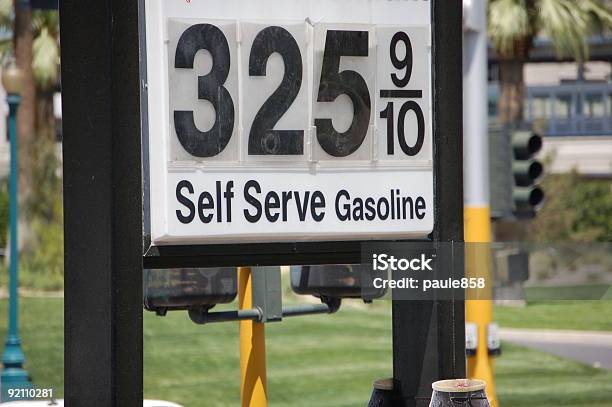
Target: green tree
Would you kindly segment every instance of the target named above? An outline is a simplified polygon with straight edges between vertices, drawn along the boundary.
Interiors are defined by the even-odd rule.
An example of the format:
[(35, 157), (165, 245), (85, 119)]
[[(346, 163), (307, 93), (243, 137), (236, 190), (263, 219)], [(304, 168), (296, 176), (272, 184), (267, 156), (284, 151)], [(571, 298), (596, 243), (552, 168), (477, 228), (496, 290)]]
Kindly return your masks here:
[(612, 9), (609, 2), (604, 0), (490, 0), (488, 13), (489, 27), (489, 34), (499, 58), (500, 78), (500, 96), (498, 100), (498, 119), (502, 124), (522, 121), (525, 94), (523, 72), (524, 65), (533, 46), (534, 37), (543, 34), (551, 39), (559, 56), (569, 55), (579, 62), (587, 60), (589, 51), (587, 41), (590, 36), (612, 29)]
[(529, 222), (526, 236), (531, 240), (541, 242), (591, 242), (595, 241), (606, 242), (612, 242), (612, 182), (608, 180), (584, 180), (576, 171), (566, 174), (556, 174), (548, 176), (543, 182), (548, 197), (546, 203), (535, 219)]

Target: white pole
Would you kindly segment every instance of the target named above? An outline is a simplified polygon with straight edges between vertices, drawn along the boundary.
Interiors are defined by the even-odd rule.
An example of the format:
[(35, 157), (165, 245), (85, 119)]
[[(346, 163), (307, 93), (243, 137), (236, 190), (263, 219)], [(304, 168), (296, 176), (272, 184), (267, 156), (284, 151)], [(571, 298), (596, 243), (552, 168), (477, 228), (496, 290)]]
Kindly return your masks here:
[[(488, 113), (487, 70), (488, 66), (487, 49), (487, 25), (486, 0), (464, 0), (464, 46), (463, 50), (464, 126), (464, 185), (466, 261), (466, 274), (470, 277), (484, 277), (489, 285), (491, 284), (490, 261), (490, 251), (488, 245), (491, 239), (489, 172)], [(466, 320), (477, 326), (477, 343), (476, 354), (468, 358), (468, 377), (487, 381), (487, 394), (492, 407), (499, 407), (496, 395), (494, 375), (494, 363), (488, 352), (487, 332), (492, 320), (492, 303), (491, 299), (471, 300), (466, 301)]]
[(487, 34), (486, 0), (464, 0), (464, 35), (463, 62), (464, 98), (463, 102), (464, 110), (464, 202), (467, 207), (489, 207), (489, 182), (488, 119)]

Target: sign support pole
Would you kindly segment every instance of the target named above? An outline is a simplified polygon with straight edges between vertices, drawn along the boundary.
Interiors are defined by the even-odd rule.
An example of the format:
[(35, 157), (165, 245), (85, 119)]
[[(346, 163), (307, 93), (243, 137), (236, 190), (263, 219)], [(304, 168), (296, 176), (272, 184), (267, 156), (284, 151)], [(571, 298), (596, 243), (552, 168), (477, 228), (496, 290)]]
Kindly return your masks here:
[(60, 5), (61, 59), (63, 127), (65, 273), (65, 398), (67, 407), (103, 406), (108, 407), (129, 407), (142, 406), (143, 399), (142, 260), (142, 199), (138, 11), (138, 2), (121, 0), (61, 0)]
[[(489, 178), (489, 163), (487, 73), (487, 29), (486, 0), (476, 0), (471, 3), (469, 14), (471, 24), (467, 25), (464, 35), (464, 119), (464, 153), (465, 157), (464, 170), (465, 240), (470, 244), (466, 251), (466, 273), (471, 277), (484, 277), (487, 281), (491, 281), (490, 274), (491, 255), (490, 251), (491, 233), (491, 224)], [(485, 380), (487, 384), (487, 393), (492, 407), (499, 405), (496, 395), (494, 376), (494, 359), (489, 356), (487, 342), (487, 331), (492, 319), (493, 309), (490, 295), (487, 299), (466, 301), (466, 320), (477, 325), (478, 333), (476, 355), (468, 358), (468, 377)]]
[[(434, 119), (433, 126), (434, 148), (435, 208), (435, 229), (432, 235), (434, 242), (463, 242), (463, 207), (462, 202), (463, 190), (462, 153), (463, 149), (462, 134), (462, 3), (458, 1), (432, 0), (432, 25), (433, 47), (432, 51)], [(398, 399), (395, 407), (425, 407), (429, 405), (432, 390), (431, 385), (435, 380), (465, 377), (465, 315), (463, 298), (450, 301), (392, 301), (394, 386)], [(458, 273), (463, 270), (462, 247), (457, 247), (453, 259), (441, 259), (448, 263), (445, 267), (453, 266)]]
[[(252, 320), (239, 321), (240, 349), (240, 371), (241, 383), (240, 390), (242, 407), (267, 407), (268, 403), (267, 394), (266, 360), (265, 345), (265, 324), (252, 321)], [(239, 309), (251, 309), (253, 305), (252, 278), (252, 269), (249, 267), (240, 267), (238, 270), (238, 279)]]

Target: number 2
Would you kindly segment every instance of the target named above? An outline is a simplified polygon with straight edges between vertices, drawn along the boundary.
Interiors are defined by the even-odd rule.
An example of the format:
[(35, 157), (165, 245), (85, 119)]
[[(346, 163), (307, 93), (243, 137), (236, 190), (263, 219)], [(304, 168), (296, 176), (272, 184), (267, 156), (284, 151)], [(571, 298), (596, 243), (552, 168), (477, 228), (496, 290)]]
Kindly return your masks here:
[(258, 33), (252, 46), (249, 61), (249, 76), (265, 76), (268, 58), (275, 52), (279, 53), (284, 60), (285, 71), (282, 81), (278, 87), (262, 106), (255, 117), (249, 134), (248, 149), (248, 155), (303, 155), (304, 130), (273, 130), (274, 126), (290, 107), (298, 95), (302, 82), (303, 69), (301, 53), (298, 44), (291, 34), (284, 27), (272, 26), (264, 29)]

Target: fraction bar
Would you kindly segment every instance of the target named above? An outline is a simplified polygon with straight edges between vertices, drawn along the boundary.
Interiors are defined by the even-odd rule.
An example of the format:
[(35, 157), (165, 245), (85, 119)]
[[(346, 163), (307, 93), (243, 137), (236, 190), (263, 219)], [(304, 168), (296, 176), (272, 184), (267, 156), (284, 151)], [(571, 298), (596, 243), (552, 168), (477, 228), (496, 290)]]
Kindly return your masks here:
[(380, 98), (409, 98), (413, 99), (418, 98), (422, 98), (422, 90), (405, 90), (401, 89), (399, 90), (380, 90)]

